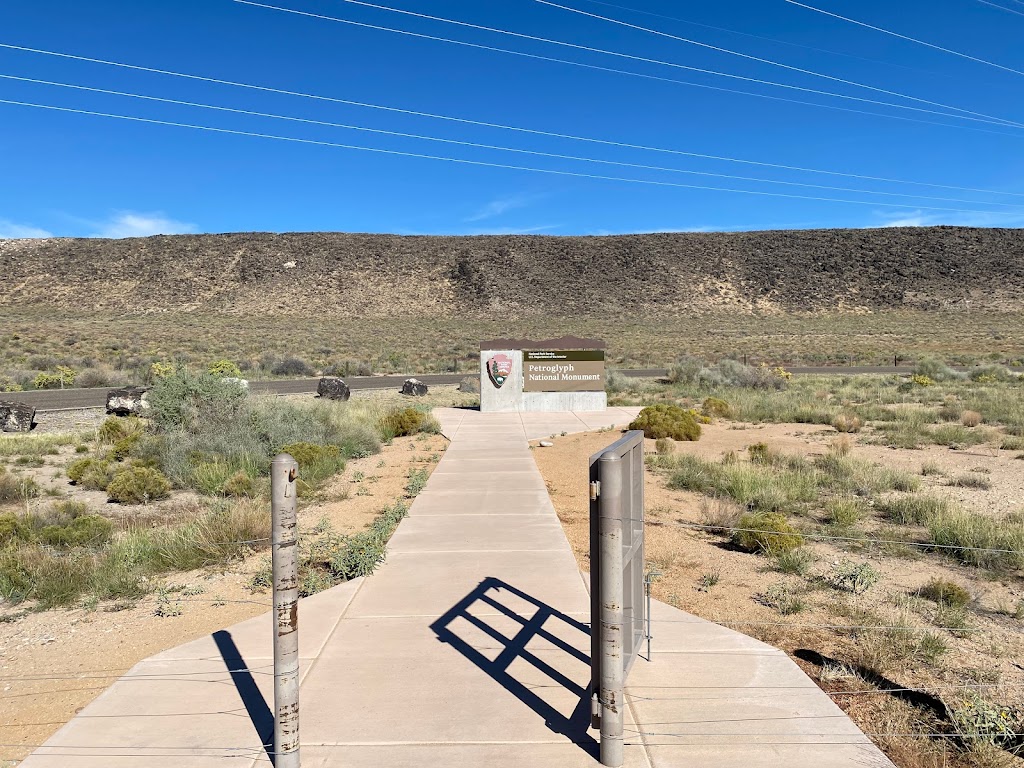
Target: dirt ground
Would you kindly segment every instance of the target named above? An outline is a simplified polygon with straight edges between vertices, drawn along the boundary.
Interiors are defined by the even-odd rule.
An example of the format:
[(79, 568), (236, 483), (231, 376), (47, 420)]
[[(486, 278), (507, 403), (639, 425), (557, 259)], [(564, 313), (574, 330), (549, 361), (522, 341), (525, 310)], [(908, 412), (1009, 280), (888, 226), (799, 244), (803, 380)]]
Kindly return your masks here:
[[(942, 699), (959, 685), (983, 683), (994, 687), (984, 690), (988, 698), (1021, 708), (1024, 670), (1020, 661), (1024, 643), (1024, 623), (1008, 615), (1024, 596), (1024, 582), (1015, 575), (996, 575), (960, 565), (940, 555), (907, 550), (900, 556), (819, 542), (808, 544), (817, 561), (804, 577), (774, 572), (767, 557), (737, 550), (721, 535), (680, 527), (676, 523), (706, 524), (709, 500), (696, 493), (667, 489), (664, 476), (648, 467), (645, 486), (646, 560), (663, 572), (653, 585), (653, 597), (703, 618), (722, 623), (784, 649), (816, 680), (822, 670), (795, 655), (803, 648), (837, 660), (855, 659), (876, 639), (870, 630), (835, 630), (830, 626), (865, 626), (865, 615), (903, 621), (938, 633), (949, 649), (932, 663), (914, 662), (894, 668), (890, 677), (899, 686), (935, 689)], [(1024, 475), (1014, 453), (983, 446), (964, 451), (932, 446), (923, 450), (895, 450), (861, 443), (854, 437), (853, 456), (918, 473), (924, 461), (936, 462), (943, 474), (922, 477), (922, 492), (956, 498), (969, 510), (1000, 515), (1008, 511), (1024, 511)], [(534, 447), (534, 456), (581, 569), (589, 572), (588, 458), (620, 437), (618, 431), (557, 437), (550, 448)], [(781, 452), (811, 456), (824, 453), (838, 436), (834, 429), (800, 424), (751, 425), (723, 422), (707, 425), (699, 442), (676, 444), (676, 450), (716, 461), (731, 450), (742, 456), (749, 445), (763, 441)], [(932, 576), (951, 579), (971, 591), (970, 632), (951, 633), (937, 628), (929, 620), (935, 605), (914, 595)], [(883, 575), (877, 586), (858, 596), (833, 589), (824, 581), (831, 568), (841, 560), (867, 561)], [(866, 732), (886, 732), (907, 727), (893, 724), (891, 709), (863, 696), (836, 700), (850, 712)], [(774, 584), (784, 584), (807, 604), (803, 611), (787, 616), (761, 602), (763, 594)], [(947, 487), (948, 477), (979, 470), (993, 482), (991, 490)], [(878, 535), (870, 526), (857, 535)], [(654, 441), (647, 440), (646, 451), (654, 453)], [(898, 748), (886, 749), (896, 758)], [(819, 683), (831, 691), (828, 680)]]
[[(263, 551), (227, 568), (166, 575), (161, 580), (178, 615), (158, 616), (156, 596), (137, 601), (102, 603), (88, 608), (60, 609), (34, 613), (0, 603), (0, 723), (4, 737), (1, 742), (20, 746), (0, 746), (0, 760), (21, 760), (138, 661), (163, 650), (171, 648), (267, 611), (271, 601), (269, 592), (252, 592), (248, 583), (270, 556)], [(300, 531), (307, 531), (328, 521), (335, 532), (350, 533), (364, 529), (383, 508), (402, 498), (410, 468), (432, 470), (448, 442), (441, 436), (423, 435), (396, 439), (379, 454), (349, 461), (344, 472), (324, 488), (317, 499), (299, 508)], [(46, 486), (68, 491), (67, 479), (56, 475), (71, 457), (66, 448), (61, 456), (47, 457), (47, 465), (31, 471)], [(175, 505), (188, 504), (189, 494), (177, 494), (169, 500), (149, 506), (164, 508), (164, 514), (172, 515)], [(101, 492), (92, 501), (97, 506), (107, 500)]]

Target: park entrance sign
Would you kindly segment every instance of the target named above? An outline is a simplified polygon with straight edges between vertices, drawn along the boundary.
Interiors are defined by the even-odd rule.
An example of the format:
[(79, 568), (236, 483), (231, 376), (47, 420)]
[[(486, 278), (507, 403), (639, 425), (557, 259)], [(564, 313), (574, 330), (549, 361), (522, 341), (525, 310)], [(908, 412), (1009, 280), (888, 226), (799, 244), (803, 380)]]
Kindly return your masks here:
[(605, 387), (605, 344), (602, 340), (563, 337), (546, 340), (503, 339), (481, 342), (481, 410), (485, 412), (518, 411), (604, 411), (608, 405)]

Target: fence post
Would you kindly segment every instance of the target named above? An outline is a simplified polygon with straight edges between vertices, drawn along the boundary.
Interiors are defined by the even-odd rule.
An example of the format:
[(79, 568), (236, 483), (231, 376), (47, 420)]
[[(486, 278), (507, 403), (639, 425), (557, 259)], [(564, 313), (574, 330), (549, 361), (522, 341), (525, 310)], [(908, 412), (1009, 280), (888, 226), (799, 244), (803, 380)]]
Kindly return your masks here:
[(622, 480), (622, 460), (616, 453), (607, 452), (599, 460), (600, 495), (599, 500), (600, 574), (601, 603), (600, 610), (601, 631), (600, 730), (600, 761), (602, 765), (617, 768), (623, 764), (624, 686), (623, 627)]
[(299, 735), (298, 591), (297, 523), (296, 514), (298, 464), (292, 456), (283, 452), (273, 459), (271, 471), (272, 511), (272, 554), (274, 622), (274, 688), (275, 710), (274, 741), (274, 768), (300, 768)]

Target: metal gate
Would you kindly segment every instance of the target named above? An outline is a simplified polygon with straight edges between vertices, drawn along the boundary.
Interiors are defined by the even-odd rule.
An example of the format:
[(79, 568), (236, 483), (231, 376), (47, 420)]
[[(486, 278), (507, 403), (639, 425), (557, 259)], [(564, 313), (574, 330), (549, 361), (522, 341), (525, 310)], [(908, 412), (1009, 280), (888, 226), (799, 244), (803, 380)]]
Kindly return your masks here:
[(624, 683), (645, 636), (644, 551), (644, 434), (635, 429), (590, 459), (590, 520), (592, 724), (601, 729), (601, 764), (615, 767), (622, 765), (623, 741)]

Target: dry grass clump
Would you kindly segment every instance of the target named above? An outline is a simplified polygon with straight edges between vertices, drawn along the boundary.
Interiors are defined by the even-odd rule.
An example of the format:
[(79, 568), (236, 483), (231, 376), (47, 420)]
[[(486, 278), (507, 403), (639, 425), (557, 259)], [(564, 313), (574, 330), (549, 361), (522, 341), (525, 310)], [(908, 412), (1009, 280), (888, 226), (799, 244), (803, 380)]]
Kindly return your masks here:
[(864, 425), (864, 420), (855, 414), (847, 413), (842, 413), (833, 418), (832, 425), (838, 432), (845, 433), (855, 433), (860, 432)]
[(655, 445), (656, 453), (659, 455), (668, 455), (674, 453), (676, 449), (676, 443), (672, 438), (666, 437), (656, 439)]
[(960, 419), (961, 423), (966, 427), (971, 428), (975, 427), (981, 424), (983, 420), (982, 414), (973, 410), (966, 410), (962, 412)]

